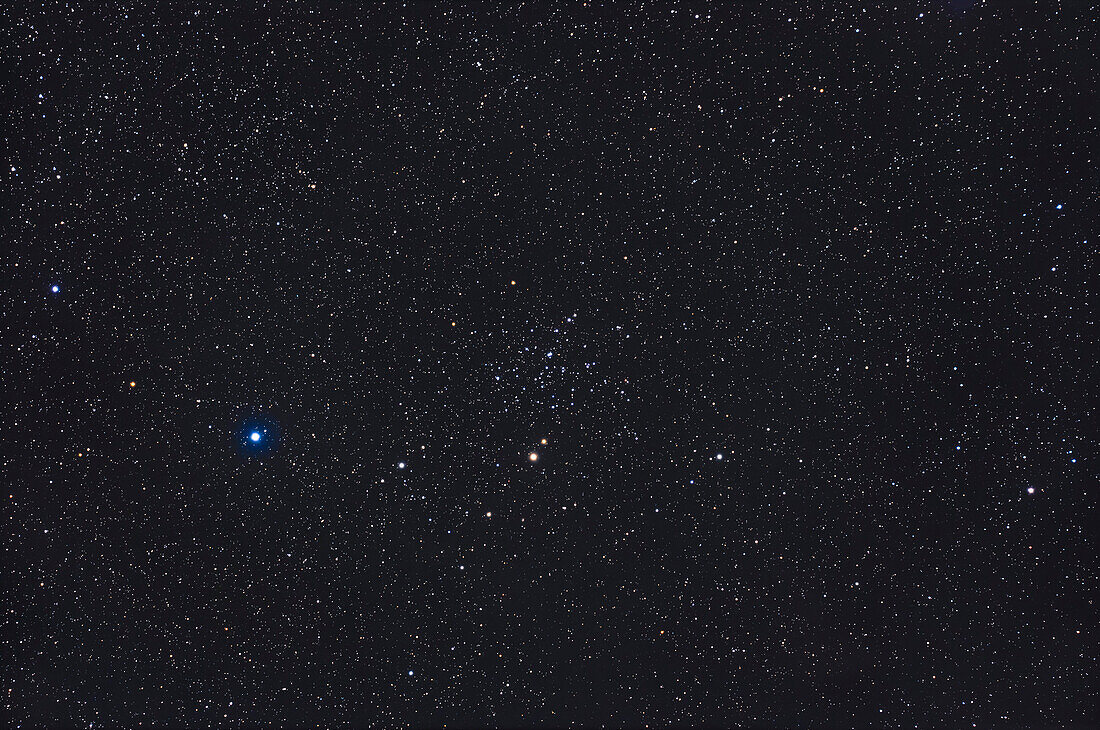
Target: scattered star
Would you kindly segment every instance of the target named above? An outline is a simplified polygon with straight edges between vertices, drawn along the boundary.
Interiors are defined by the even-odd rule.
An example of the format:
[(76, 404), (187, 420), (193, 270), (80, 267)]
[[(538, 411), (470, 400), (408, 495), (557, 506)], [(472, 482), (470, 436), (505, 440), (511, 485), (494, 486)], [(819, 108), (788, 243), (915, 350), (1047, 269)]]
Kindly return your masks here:
[(1007, 3), (950, 0), (919, 7), (850, 3), (771, 9), (753, 4), (628, 3), (620, 8), (426, 2), (312, 15), (265, 6), (255, 19), (204, 6), (80, 11), (65, 3), (16, 3), (5, 70), (12, 122), (4, 132), (10, 210), (0, 263), (9, 280), (3, 305), (5, 526), (3, 647), (12, 670), (2, 707), (14, 727), (148, 727), (171, 717), (188, 726), (815, 727), (1096, 727), (1096, 684), (1093, 399), (1095, 119), (1085, 103), (1094, 11), (1088, 3), (1044, 4), (1021, 14)]

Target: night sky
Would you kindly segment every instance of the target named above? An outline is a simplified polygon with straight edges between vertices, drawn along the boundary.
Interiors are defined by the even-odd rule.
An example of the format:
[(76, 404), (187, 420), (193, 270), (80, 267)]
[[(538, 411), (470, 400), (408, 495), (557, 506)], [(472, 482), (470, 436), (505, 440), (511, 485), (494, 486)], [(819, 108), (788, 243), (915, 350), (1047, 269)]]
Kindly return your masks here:
[(396, 4), (365, 11), (218, 12), (200, 5), (86, 7), (47, 3), (10, 10), (3, 36), (3, 173), (0, 454), (4, 487), (0, 714), (21, 727), (348, 727), (1097, 728), (1094, 384), (1096, 227), (1095, 6), (1082, 2), (1005, 3), (931, 0), (902, 8), (568, 3)]

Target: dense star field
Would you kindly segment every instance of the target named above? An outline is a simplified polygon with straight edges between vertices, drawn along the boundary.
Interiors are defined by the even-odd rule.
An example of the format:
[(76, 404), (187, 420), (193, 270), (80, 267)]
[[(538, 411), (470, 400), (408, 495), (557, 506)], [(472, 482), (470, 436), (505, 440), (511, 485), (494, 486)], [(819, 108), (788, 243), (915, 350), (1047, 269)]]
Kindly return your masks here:
[(200, 6), (82, 8), (52, 2), (11, 11), (4, 39), (4, 176), (2, 343), (3, 612), (0, 648), (3, 714), (19, 727), (243, 726), (1097, 728), (1094, 354), (1096, 237), (1095, 9), (1087, 4), (930, 0), (902, 8), (549, 3), (391, 5), (366, 11), (219, 12)]

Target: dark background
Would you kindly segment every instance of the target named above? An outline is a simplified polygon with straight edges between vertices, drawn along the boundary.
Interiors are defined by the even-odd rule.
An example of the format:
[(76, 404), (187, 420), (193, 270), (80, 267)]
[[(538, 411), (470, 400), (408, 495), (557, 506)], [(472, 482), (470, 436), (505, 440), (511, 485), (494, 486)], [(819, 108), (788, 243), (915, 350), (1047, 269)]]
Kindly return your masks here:
[(0, 661), (5, 715), (22, 726), (399, 726), (1096, 727), (1094, 411), (1090, 390), (1095, 323), (1086, 294), (1096, 267), (1095, 7), (1085, 3), (932, 2), (896, 9), (853, 5), (735, 9), (665, 3), (408, 4), (363, 11), (219, 13), (198, 5), (80, 10), (54, 2), (9, 13), (0, 83), (5, 101), (2, 335), (3, 611)]

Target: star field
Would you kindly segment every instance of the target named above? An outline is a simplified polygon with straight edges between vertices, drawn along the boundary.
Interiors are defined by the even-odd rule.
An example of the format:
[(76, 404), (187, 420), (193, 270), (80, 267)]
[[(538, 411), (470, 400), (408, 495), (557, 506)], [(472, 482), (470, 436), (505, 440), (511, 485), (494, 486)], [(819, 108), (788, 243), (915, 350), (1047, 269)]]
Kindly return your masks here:
[(192, 5), (89, 7), (45, 3), (12, 10), (4, 40), (5, 170), (3, 372), (3, 714), (17, 727), (361, 727), (1080, 728), (1097, 726), (1093, 360), (1096, 202), (1093, 14), (1087, 4), (942, 0), (909, 6), (727, 7), (662, 3), (395, 4), (368, 10), (228, 12)]

